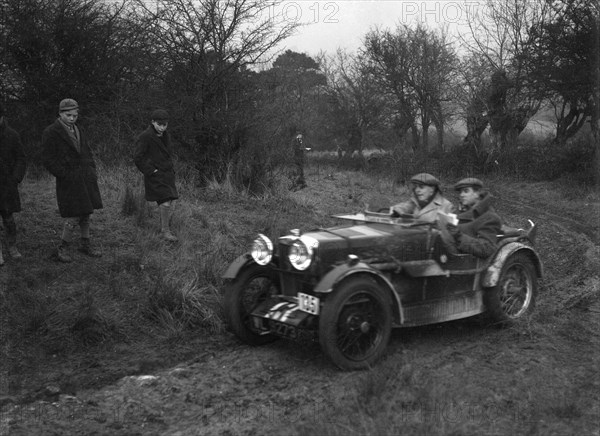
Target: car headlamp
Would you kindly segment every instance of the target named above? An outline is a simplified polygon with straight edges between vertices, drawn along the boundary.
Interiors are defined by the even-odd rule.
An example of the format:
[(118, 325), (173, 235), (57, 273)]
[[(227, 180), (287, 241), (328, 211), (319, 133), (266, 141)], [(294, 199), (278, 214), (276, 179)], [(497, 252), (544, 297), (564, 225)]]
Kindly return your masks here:
[(270, 239), (266, 236), (260, 233), (253, 242), (251, 250), (251, 255), (253, 259), (257, 264), (262, 265), (267, 265), (271, 260), (273, 256), (273, 245)]
[(308, 268), (312, 262), (314, 253), (318, 246), (318, 241), (311, 237), (303, 235), (294, 242), (290, 247), (288, 253), (288, 259), (293, 267), (298, 270), (304, 270)]

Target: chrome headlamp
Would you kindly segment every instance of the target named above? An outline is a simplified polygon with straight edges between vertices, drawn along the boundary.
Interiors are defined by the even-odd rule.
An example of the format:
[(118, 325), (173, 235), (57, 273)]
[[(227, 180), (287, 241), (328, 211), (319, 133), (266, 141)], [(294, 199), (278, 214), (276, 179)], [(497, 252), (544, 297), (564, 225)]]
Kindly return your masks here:
[(293, 267), (298, 270), (306, 270), (311, 265), (315, 251), (318, 247), (318, 240), (311, 237), (303, 235), (298, 238), (290, 247), (288, 253), (288, 259)]
[(267, 265), (271, 260), (273, 256), (273, 245), (270, 239), (266, 236), (260, 233), (253, 242), (251, 250), (251, 255), (253, 259), (257, 264), (262, 265)]

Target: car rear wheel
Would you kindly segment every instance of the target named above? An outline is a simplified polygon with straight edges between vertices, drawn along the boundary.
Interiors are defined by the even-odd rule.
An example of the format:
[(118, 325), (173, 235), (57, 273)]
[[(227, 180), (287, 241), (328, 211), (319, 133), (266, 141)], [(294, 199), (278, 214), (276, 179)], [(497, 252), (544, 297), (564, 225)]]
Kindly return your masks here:
[(492, 321), (502, 324), (510, 324), (519, 319), (529, 314), (535, 306), (537, 291), (537, 277), (535, 267), (531, 259), (525, 253), (516, 253), (508, 258), (501, 270), (497, 285), (484, 291), (484, 301), (490, 317)]
[(385, 350), (391, 334), (392, 316), (391, 302), (388, 294), (370, 278), (366, 277), (346, 279), (324, 303), (319, 322), (319, 340), (324, 353), (341, 369), (349, 370), (369, 368), (381, 357)]
[(271, 269), (254, 264), (241, 271), (238, 276), (229, 283), (225, 290), (224, 303), (224, 310), (229, 326), (236, 336), (244, 342), (251, 345), (262, 345), (273, 341), (278, 338), (271, 334), (263, 334), (254, 326), (250, 315), (255, 308), (271, 296), (280, 293), (273, 273)]

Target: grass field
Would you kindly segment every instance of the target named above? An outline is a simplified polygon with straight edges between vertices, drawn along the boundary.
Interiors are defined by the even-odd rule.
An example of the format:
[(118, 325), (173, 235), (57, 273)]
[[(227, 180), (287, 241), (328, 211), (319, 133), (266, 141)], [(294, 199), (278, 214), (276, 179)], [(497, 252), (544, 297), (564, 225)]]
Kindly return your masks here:
[[(528, 217), (539, 223), (538, 248), (546, 269), (536, 312), (528, 322), (511, 329), (488, 329), (471, 320), (395, 332), (387, 356), (374, 371), (347, 374), (338, 372), (322, 358), (315, 344), (254, 349), (239, 345), (224, 328), (221, 306), (222, 274), (232, 259), (245, 251), (257, 232), (276, 238), (294, 228), (307, 229), (335, 224), (332, 213), (359, 211), (372, 195), (383, 196), (395, 202), (408, 196), (406, 187), (391, 177), (341, 169), (334, 164), (312, 160), (307, 168), (308, 189), (289, 193), (284, 176), (276, 188), (256, 198), (236, 190), (228, 183), (211, 183), (201, 190), (191, 170), (179, 164), (179, 196), (172, 225), (181, 242), (170, 245), (159, 238), (156, 206), (143, 201), (140, 174), (130, 167), (98, 168), (105, 207), (93, 215), (92, 236), (105, 255), (97, 260), (76, 252), (73, 264), (58, 264), (53, 254), (62, 228), (55, 201), (53, 179), (42, 173), (27, 177), (21, 187), (23, 212), (17, 215), (22, 262), (10, 260), (0, 271), (2, 323), (2, 387), (3, 426), (19, 434), (48, 434), (52, 428), (62, 428), (61, 434), (80, 434), (95, 431), (101, 434), (186, 434), (250, 434), (268, 429), (276, 434), (590, 434), (598, 431), (599, 297), (598, 221), (600, 200), (598, 190), (581, 191), (567, 184), (503, 179), (485, 180), (498, 200), (497, 209), (509, 225), (524, 225)], [(232, 401), (243, 405), (256, 400), (256, 389), (278, 404), (296, 404), (300, 398), (320, 398), (329, 405), (318, 418), (303, 415), (292, 421), (264, 419), (225, 420), (196, 433), (181, 411), (190, 406), (163, 392), (143, 395), (167, 398), (178, 411), (154, 424), (141, 411), (119, 427), (104, 428), (102, 423), (82, 424), (36, 420), (16, 420), (9, 415), (18, 405), (65, 400), (64, 396), (91, 396), (99, 409), (105, 406), (97, 397), (119, 386), (123, 377), (148, 374), (161, 374), (183, 364), (195, 374), (178, 389), (223, 392), (209, 382), (225, 377), (216, 363), (235, 360), (230, 371), (244, 373), (262, 357), (281, 371), (257, 382), (254, 371), (241, 381), (228, 379)], [(315, 395), (298, 391), (299, 375), (314, 380)], [(446, 180), (443, 189), (455, 201), (450, 185), (456, 180)], [(277, 394), (283, 384), (296, 394)]]

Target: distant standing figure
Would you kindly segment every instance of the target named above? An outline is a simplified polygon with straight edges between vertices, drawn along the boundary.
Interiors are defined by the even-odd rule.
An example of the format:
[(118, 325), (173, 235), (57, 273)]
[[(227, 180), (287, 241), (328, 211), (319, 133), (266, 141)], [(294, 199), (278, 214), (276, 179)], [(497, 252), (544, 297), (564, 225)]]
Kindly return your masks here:
[(179, 239), (173, 234), (170, 228), (170, 222), (173, 211), (173, 201), (179, 198), (175, 183), (175, 174), (172, 156), (172, 146), (170, 136), (167, 130), (169, 118), (168, 112), (162, 109), (157, 109), (151, 113), (151, 125), (137, 137), (134, 159), (135, 164), (142, 173), (144, 177), (145, 197), (147, 201), (156, 201), (159, 207), (161, 232), (162, 238), (168, 241), (175, 242)]
[(295, 136), (292, 140), (292, 146), (294, 158), (293, 165), (293, 170), (291, 176), (293, 180), (291, 190), (298, 190), (303, 189), (307, 186), (304, 175), (304, 153), (306, 149), (303, 143), (303, 137), (302, 133), (298, 131)]
[[(20, 259), (22, 256), (18, 250), (16, 243), (17, 235), (17, 229), (13, 214), (21, 211), (21, 205), (18, 187), (19, 183), (23, 180), (26, 169), (26, 159), (23, 150), (19, 134), (9, 126), (6, 120), (4, 107), (0, 104), (0, 212), (7, 237), (9, 255), (14, 259)], [(0, 243), (0, 266), (4, 263), (2, 255), (2, 248)]]
[(93, 153), (87, 141), (85, 133), (81, 127), (76, 124), (79, 114), (79, 105), (74, 99), (66, 98), (59, 103), (59, 118), (44, 130), (42, 137), (42, 159), (45, 167), (56, 179), (56, 195), (60, 215), (65, 219), (60, 243), (57, 250), (58, 260), (62, 262), (72, 262), (70, 247), (74, 226), (79, 225), (81, 233), (80, 251), (91, 257), (101, 257), (101, 252), (90, 241), (90, 217), (94, 210), (103, 208), (97, 177), (96, 166)]

